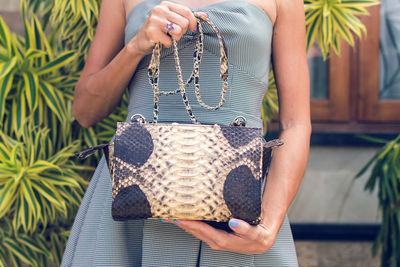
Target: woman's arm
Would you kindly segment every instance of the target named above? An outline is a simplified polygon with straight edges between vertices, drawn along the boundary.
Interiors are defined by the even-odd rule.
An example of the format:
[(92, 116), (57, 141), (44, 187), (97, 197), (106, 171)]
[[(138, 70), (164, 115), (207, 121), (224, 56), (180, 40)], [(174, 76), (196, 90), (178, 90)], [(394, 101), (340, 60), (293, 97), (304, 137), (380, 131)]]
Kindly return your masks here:
[(305, 171), (309, 149), (309, 141), (311, 132), (310, 113), (309, 78), (305, 45), (305, 21), (304, 4), (302, 0), (276, 0), (276, 17), (274, 25), (273, 48), (273, 64), (279, 96), (281, 133), (280, 137), (286, 144), (275, 149), (269, 172), (262, 203), (263, 215), (262, 223), (253, 227), (243, 220), (231, 219), (229, 224), (234, 233), (232, 234), (214, 228), (202, 222), (181, 220), (175, 222), (181, 228), (207, 243), (210, 247), (216, 250), (225, 250), (248, 254), (264, 253), (274, 244), (280, 228), (284, 220), (287, 211), (297, 191)]
[(274, 73), (278, 90), (280, 113), (280, 123), (281, 131), (280, 138), (284, 141), (284, 145), (275, 149), (268, 175), (263, 201), (263, 219), (262, 224), (269, 228), (273, 233), (277, 233), (284, 219), (286, 212), (297, 192), (306, 168), (309, 150), (309, 141), (311, 132), (310, 109), (309, 76), (306, 54), (304, 4), (303, 0), (279, 0), (277, 4), (277, 16), (274, 33), (272, 47)]
[(103, 0), (101, 4), (99, 17), (95, 35), (90, 47), (89, 53), (80, 77), (75, 87), (74, 94), (74, 100), (72, 108), (72, 114), (83, 127), (89, 127), (109, 115), (118, 103), (129, 81), (139, 62), (144, 55), (138, 50), (134, 49), (133, 42), (128, 46), (124, 46), (125, 9), (121, 0)]
[[(193, 31), (196, 26), (196, 19), (190, 9), (182, 5), (164, 1), (154, 7), (140, 30), (128, 43), (124, 46), (124, 31), (126, 24), (125, 18), (126, 12), (123, 0), (102, 0), (97, 28), (81, 75), (75, 87), (72, 114), (83, 127), (89, 127), (107, 116), (114, 110), (138, 65), (141, 59), (152, 51), (156, 41), (169, 48), (172, 44), (172, 40), (167, 34), (165, 26), (169, 21), (174, 23), (174, 29), (169, 32), (177, 41), (189, 28)], [(144, 0), (136, 0), (139, 2)]]

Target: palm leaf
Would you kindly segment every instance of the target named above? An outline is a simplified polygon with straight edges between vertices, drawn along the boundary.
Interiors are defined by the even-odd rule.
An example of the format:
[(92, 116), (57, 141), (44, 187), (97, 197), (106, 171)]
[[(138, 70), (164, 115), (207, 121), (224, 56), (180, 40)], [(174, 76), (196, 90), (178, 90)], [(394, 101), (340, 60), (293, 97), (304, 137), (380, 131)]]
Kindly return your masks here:
[(0, 74), (0, 80), (7, 75), (14, 69), (17, 64), (17, 57), (12, 57), (12, 58), (2, 64)]
[(68, 64), (73, 60), (74, 60), (76, 55), (74, 51), (66, 51), (62, 53), (55, 59), (40, 67), (37, 71), (38, 75), (42, 75), (51, 72), (53, 72)]
[(307, 49), (309, 49), (317, 39), (324, 58), (330, 55), (332, 49), (335, 53), (340, 54), (340, 39), (343, 38), (346, 42), (352, 46), (354, 46), (354, 39), (351, 34), (353, 33), (360, 38), (362, 37), (362, 33), (366, 34), (366, 29), (365, 27), (356, 16), (368, 14), (366, 7), (379, 4), (379, 1), (375, 0), (313, 0), (305, 2), (307, 45)]
[(34, 264), (33, 263), (30, 259), (29, 255), (22, 249), (20, 247), (15, 241), (10, 238), (6, 237), (3, 239), (3, 243), (6, 248), (14, 255), (18, 257), (18, 259), (20, 259), (26, 263), (30, 264)]

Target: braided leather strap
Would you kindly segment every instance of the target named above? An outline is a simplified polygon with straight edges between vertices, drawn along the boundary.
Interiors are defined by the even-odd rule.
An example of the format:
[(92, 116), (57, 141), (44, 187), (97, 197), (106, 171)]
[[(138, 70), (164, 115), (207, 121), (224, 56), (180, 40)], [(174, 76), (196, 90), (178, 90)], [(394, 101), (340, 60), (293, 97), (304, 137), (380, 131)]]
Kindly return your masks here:
[[(221, 107), (225, 103), (227, 87), (228, 87), (228, 64), (227, 51), (224, 39), (214, 24), (207, 18), (194, 13), (197, 20), (198, 33), (196, 37), (193, 69), (191, 74), (185, 84), (183, 81), (178, 52), (177, 44), (176, 40), (172, 37), (174, 56), (179, 87), (175, 90), (169, 91), (159, 91), (159, 67), (160, 61), (161, 43), (156, 43), (152, 51), (152, 55), (148, 69), (148, 73), (149, 81), (153, 89), (154, 99), (153, 122), (157, 124), (159, 111), (159, 94), (167, 95), (181, 93), (183, 103), (192, 122), (198, 125), (198, 122), (192, 111), (189, 101), (186, 94), (186, 89), (193, 80), (194, 82), (195, 92), (197, 100), (202, 107), (209, 110), (215, 110)], [(221, 96), (219, 104), (213, 107), (206, 105), (200, 96), (199, 73), (199, 68), (203, 53), (203, 41), (204, 37), (201, 22), (205, 22), (210, 25), (217, 35), (220, 47), (220, 77), (222, 81)]]

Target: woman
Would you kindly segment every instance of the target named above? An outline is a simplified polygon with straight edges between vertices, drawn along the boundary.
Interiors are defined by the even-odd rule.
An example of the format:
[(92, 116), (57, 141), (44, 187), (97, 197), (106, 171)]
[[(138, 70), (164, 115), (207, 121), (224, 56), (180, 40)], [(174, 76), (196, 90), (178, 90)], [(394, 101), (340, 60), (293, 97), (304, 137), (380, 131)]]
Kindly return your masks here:
[[(270, 57), (274, 68), (279, 97), (281, 135), (285, 145), (276, 149), (270, 168), (263, 198), (263, 220), (258, 226), (252, 226), (238, 219), (231, 220), (229, 226), (233, 232), (226, 232), (199, 221), (180, 221), (163, 223), (155, 220), (113, 221), (111, 217), (111, 184), (108, 170), (103, 156), (92, 178), (75, 220), (63, 258), (61, 266), (297, 266), (296, 254), (286, 212), (296, 193), (304, 173), (308, 156), (310, 135), (309, 84), (305, 47), (305, 25), (303, 1), (277, 0), (273, 1), (255, 0), (166, 1), (156, 0), (102, 0), (97, 30), (83, 71), (75, 89), (73, 115), (83, 127), (88, 127), (104, 118), (114, 110), (127, 86), (131, 92), (127, 118), (138, 112), (148, 118), (152, 117), (152, 91), (148, 82), (147, 69), (152, 49), (157, 41), (163, 44), (160, 68), (160, 89), (169, 91), (178, 87), (171, 47), (171, 36), (177, 39), (184, 78), (191, 72), (196, 20), (192, 12), (200, 12), (211, 20), (218, 27), (226, 42), (229, 60), (229, 87), (225, 105), (218, 111), (203, 110), (193, 99), (192, 107), (200, 122), (228, 124), (236, 115), (245, 115), (249, 126), (261, 127), (260, 111), (263, 96), (267, 89)], [(218, 76), (219, 54), (215, 34), (204, 27), (204, 53), (200, 71), (202, 97), (210, 102), (219, 100), (220, 81)], [(160, 99), (160, 121), (177, 121), (190, 122), (179, 96), (167, 96)], [(190, 98), (195, 99), (193, 92), (188, 88)]]

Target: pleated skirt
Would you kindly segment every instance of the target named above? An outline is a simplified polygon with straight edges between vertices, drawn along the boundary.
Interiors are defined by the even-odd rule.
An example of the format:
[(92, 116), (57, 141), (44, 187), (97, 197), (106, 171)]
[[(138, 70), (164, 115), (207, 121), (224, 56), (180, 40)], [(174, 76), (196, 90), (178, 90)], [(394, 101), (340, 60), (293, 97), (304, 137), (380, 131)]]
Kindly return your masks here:
[(183, 266), (187, 267), (194, 266), (266, 266), (277, 267), (281, 266), (290, 267), (298, 266), (295, 248), (287, 215), (280, 230), (276, 241), (272, 248), (263, 254), (249, 255), (225, 251), (217, 251), (212, 249), (205, 243), (187, 233), (176, 225), (149, 219), (145, 220), (114, 221), (111, 216), (111, 196), (112, 190), (109, 172), (103, 156), (98, 165), (87, 189), (74, 222), (63, 257), (61, 267), (78, 266), (86, 267), (95, 266), (120, 267), (131, 266)]

